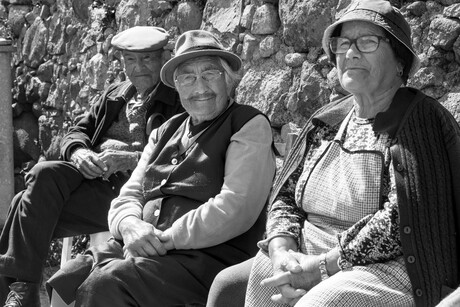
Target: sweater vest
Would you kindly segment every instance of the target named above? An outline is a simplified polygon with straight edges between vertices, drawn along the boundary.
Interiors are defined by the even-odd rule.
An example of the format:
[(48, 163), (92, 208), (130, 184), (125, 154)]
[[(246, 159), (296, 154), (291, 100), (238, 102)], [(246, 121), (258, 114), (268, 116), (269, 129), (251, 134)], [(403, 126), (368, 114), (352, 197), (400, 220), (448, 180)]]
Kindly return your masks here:
[[(143, 188), (144, 197), (147, 202), (144, 208), (144, 220), (151, 222), (152, 212), (151, 206), (162, 207), (156, 221), (152, 223), (160, 230), (164, 230), (170, 227), (175, 220), (219, 194), (224, 182), (226, 153), (232, 136), (237, 132), (251, 119), (257, 115), (262, 113), (253, 107), (238, 104), (234, 102), (228, 109), (215, 119), (197, 139), (193, 145), (186, 151), (187, 155), (179, 153), (179, 145), (182, 135), (179, 128), (189, 115), (185, 113), (173, 117), (162, 126), (159, 139), (151, 155), (144, 175)], [(224, 249), (218, 248), (219, 258), (224, 250), (228, 254), (223, 257), (234, 255), (235, 248), (247, 256), (254, 254), (257, 248), (255, 243), (262, 237), (265, 221), (265, 211), (264, 209), (256, 224), (244, 234), (220, 245), (227, 245)], [(243, 260), (248, 257), (234, 256), (230, 259), (238, 259)], [(206, 249), (211, 253), (215, 252), (216, 247)]]

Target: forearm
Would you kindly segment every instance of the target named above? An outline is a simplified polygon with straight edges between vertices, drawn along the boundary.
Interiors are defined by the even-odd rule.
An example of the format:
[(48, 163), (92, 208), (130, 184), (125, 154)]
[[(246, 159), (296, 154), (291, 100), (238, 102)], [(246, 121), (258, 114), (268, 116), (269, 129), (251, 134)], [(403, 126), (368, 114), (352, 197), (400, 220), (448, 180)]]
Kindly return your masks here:
[(108, 222), (110, 231), (115, 238), (121, 239), (121, 234), (119, 228), (120, 223), (125, 217), (132, 216), (142, 219), (142, 213), (145, 202), (142, 185), (145, 172), (151, 153), (155, 144), (155, 143), (151, 137), (148, 144), (145, 148), (139, 161), (128, 181), (121, 188), (119, 196), (112, 201), (108, 216)]

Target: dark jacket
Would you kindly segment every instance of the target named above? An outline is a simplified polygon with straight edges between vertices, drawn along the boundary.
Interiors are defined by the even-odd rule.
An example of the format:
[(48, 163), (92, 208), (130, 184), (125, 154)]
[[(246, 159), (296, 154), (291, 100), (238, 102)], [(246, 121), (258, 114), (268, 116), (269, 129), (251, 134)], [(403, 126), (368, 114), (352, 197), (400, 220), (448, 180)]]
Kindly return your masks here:
[[(61, 159), (69, 161), (71, 152), (77, 147), (81, 147), (92, 148), (98, 144), (113, 122), (118, 120), (119, 113), (122, 108), (133, 96), (137, 91), (130, 81), (125, 81), (110, 86), (92, 107), (85, 117), (80, 120), (62, 139), (60, 155)], [(146, 112), (147, 119), (153, 115), (155, 118), (152, 128), (157, 128), (168, 119), (174, 115), (184, 111), (180, 102), (178, 93), (173, 89), (161, 83), (160, 83), (155, 94), (148, 98), (154, 101), (151, 108)]]
[[(412, 286), (414, 296), (417, 306), (435, 306), (449, 291), (459, 286), (460, 208), (460, 127), (451, 114), (437, 101), (412, 88), (402, 88), (397, 92), (389, 109), (376, 115), (374, 127), (375, 132), (388, 132), (392, 140), (390, 150), (394, 169), (400, 218), (400, 233), (404, 258)], [(289, 176), (297, 167), (311, 144), (307, 142), (309, 135), (320, 122), (337, 128), (354, 105), (350, 95), (342, 99), (327, 105), (315, 113), (303, 129), (288, 156), (283, 169), (275, 182), (270, 204), (275, 199), (280, 189)]]

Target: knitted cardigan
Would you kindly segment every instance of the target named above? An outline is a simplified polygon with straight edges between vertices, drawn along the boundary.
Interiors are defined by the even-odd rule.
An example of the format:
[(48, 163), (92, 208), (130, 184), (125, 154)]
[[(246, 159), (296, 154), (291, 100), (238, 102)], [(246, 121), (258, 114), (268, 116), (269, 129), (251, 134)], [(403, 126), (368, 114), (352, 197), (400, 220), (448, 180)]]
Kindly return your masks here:
[[(417, 306), (434, 306), (446, 295), (459, 285), (459, 254), (460, 188), (460, 127), (451, 114), (434, 99), (415, 89), (402, 87), (396, 94), (388, 110), (377, 114), (374, 124), (374, 132), (387, 132), (392, 140), (390, 148), (391, 158), (395, 172), (395, 177), (400, 215), (400, 232), (404, 259), (411, 282), (414, 296)], [(296, 169), (305, 153), (311, 146), (308, 142), (309, 136), (320, 123), (338, 127), (353, 106), (352, 95), (322, 107), (311, 117), (293, 145), (282, 170), (275, 180), (270, 202), (271, 205), (281, 188), (292, 172)]]

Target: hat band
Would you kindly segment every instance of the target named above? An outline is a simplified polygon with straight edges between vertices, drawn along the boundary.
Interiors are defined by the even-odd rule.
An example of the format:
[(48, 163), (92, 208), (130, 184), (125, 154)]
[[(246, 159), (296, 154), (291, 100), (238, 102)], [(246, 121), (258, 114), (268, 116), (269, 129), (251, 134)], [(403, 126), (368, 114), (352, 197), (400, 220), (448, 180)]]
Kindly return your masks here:
[[(373, 22), (377, 21), (381, 22), (386, 23), (388, 24), (389, 28), (395, 28), (401, 32), (405, 37), (405, 41), (406, 40), (410, 41), (410, 36), (397, 22), (388, 16), (382, 15), (381, 13), (371, 10), (364, 8), (356, 8), (356, 9), (346, 12), (341, 18), (341, 19), (345, 17), (346, 15), (355, 13), (356, 15), (357, 11), (363, 11), (370, 15), (374, 15)], [(391, 25), (389, 24), (388, 23), (391, 23)]]
[(218, 47), (212, 46), (196, 46), (188, 48), (181, 52), (181, 54), (184, 53), (192, 51), (205, 50), (211, 50), (209, 49), (216, 50), (223, 50), (223, 49)]

